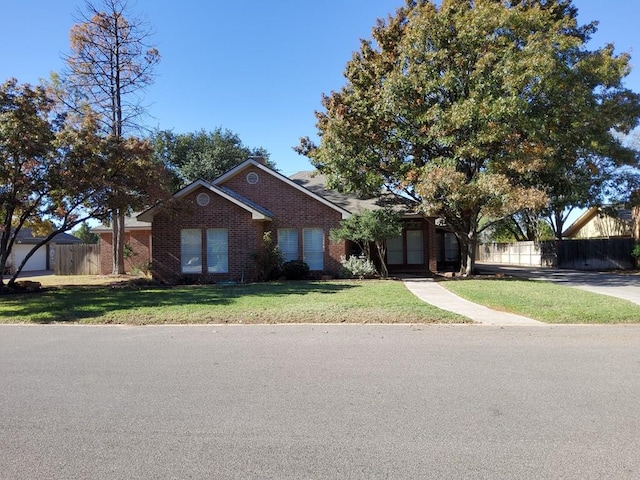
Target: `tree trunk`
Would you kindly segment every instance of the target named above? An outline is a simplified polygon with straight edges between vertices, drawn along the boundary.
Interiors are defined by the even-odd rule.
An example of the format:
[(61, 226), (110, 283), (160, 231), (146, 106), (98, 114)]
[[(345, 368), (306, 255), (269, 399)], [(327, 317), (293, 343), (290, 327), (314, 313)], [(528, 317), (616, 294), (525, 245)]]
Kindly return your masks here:
[(476, 253), (477, 239), (474, 235), (469, 241), (467, 249), (467, 259), (466, 263), (467, 263), (465, 272), (465, 276), (469, 276), (473, 274), (475, 270)]
[(476, 222), (470, 221), (471, 225), (467, 230), (468, 234), (459, 236), (459, 240), (461, 244), (461, 265), (460, 274), (464, 276), (469, 276), (473, 274), (475, 270), (476, 253), (477, 239), (478, 241), (477, 233)]
[(386, 249), (384, 243), (382, 243), (376, 242), (376, 245), (381, 267), (381, 273), (383, 278), (387, 278), (389, 274), (388, 271), (385, 260), (385, 253)]
[(0, 257), (0, 287), (4, 286), (4, 282), (3, 277), (5, 271), (7, 267), (8, 253), (8, 251), (1, 256)]
[(113, 245), (113, 253), (112, 260), (113, 258), (112, 273), (114, 275), (121, 275), (125, 273), (124, 256), (124, 214), (118, 209), (114, 209), (112, 223)]

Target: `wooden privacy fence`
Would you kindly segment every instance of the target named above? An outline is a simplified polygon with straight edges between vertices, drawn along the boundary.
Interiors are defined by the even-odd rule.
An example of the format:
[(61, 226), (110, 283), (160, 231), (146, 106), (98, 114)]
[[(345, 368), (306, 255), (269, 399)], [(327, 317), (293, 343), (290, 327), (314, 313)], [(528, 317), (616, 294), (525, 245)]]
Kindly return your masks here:
[(98, 275), (100, 262), (99, 253), (99, 245), (95, 244), (76, 244), (72, 245), (56, 245), (55, 258), (55, 275)]
[(634, 238), (611, 238), (607, 239), (593, 239), (567, 240), (556, 243), (556, 248), (559, 268), (575, 269), (580, 270), (603, 270), (630, 269), (634, 268), (635, 263), (634, 259), (631, 255), (635, 242)]
[(476, 258), (478, 262), (518, 266), (551, 267), (582, 270), (600, 270), (629, 269), (634, 268), (634, 258), (630, 255), (636, 241), (632, 238), (611, 238), (607, 239), (589, 239), (533, 242), (493, 243), (482, 244), (478, 246)]

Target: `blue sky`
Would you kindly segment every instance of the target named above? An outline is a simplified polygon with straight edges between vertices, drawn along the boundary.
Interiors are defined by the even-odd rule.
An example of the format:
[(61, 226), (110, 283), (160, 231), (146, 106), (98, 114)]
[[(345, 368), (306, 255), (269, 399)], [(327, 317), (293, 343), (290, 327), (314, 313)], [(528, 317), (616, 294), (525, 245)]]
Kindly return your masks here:
[[(359, 48), (359, 38), (368, 38), (377, 18), (384, 17), (403, 4), (403, 0), (322, 0), (318, 1), (282, 0), (267, 3), (263, 0), (205, 1), (185, 0), (178, 2), (151, 0), (129, 0), (129, 11), (143, 18), (155, 29), (154, 42), (162, 56), (154, 85), (149, 88), (145, 96), (151, 116), (146, 123), (152, 128), (170, 129), (178, 133), (222, 127), (236, 132), (247, 146), (266, 148), (282, 173), (288, 174), (312, 168), (307, 160), (292, 150), (302, 135), (314, 137), (316, 133), (314, 111), (320, 109), (321, 95), (340, 88), (344, 83), (342, 72), (352, 53)], [(68, 32), (80, 7), (84, 5), (83, 0), (3, 0), (2, 10), (3, 26), (0, 30), (0, 82), (14, 76), (22, 83), (35, 83), (64, 67), (60, 56), (69, 51)], [(640, 92), (640, 3), (633, 0), (574, 0), (582, 24), (597, 19), (601, 24), (589, 47), (596, 48), (610, 42), (615, 44), (617, 53), (630, 52), (637, 67), (626, 80), (627, 87)]]

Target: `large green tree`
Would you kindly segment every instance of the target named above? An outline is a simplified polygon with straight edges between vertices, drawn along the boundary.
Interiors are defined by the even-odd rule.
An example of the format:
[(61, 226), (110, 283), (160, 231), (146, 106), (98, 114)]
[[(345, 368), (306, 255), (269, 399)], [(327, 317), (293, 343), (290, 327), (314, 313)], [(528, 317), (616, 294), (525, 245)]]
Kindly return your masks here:
[(157, 160), (167, 166), (175, 174), (177, 186), (200, 179), (211, 181), (228, 170), (241, 163), (249, 157), (263, 157), (269, 166), (275, 169), (275, 165), (268, 161), (269, 153), (262, 147), (249, 147), (245, 145), (237, 134), (229, 130), (218, 127), (211, 131), (202, 130), (195, 132), (179, 134), (166, 130), (158, 131), (153, 134), (150, 141), (154, 146), (154, 153)]
[[(127, 0), (100, 0), (96, 3), (85, 1), (85, 9), (79, 21), (70, 31), (71, 51), (66, 57), (67, 70), (62, 78), (68, 104), (80, 111), (87, 102), (97, 114), (105, 132), (113, 138), (114, 154), (124, 143), (125, 139), (140, 128), (140, 117), (147, 112), (141, 101), (141, 92), (152, 83), (154, 69), (160, 58), (158, 50), (148, 44), (152, 31), (145, 23), (129, 14)], [(114, 243), (113, 254), (113, 274), (124, 274), (124, 215), (133, 207), (125, 201), (129, 196), (124, 192), (114, 191), (109, 203), (111, 210)], [(136, 174), (143, 175), (143, 171)]]
[(405, 6), (373, 29), (373, 41), (364, 41), (345, 69), (346, 86), (322, 99), (324, 110), (317, 113), (320, 144), (302, 138), (299, 148), (335, 187), (375, 194), (383, 185), (421, 200), (424, 212), (444, 218), (455, 231), (463, 250), (462, 273), (471, 274), (475, 260), (475, 247), (480, 231), (499, 219), (526, 210), (539, 210), (548, 205), (557, 174), (580, 171), (580, 161), (589, 158), (631, 159), (612, 131), (628, 132), (638, 121), (640, 97), (624, 88), (621, 81), (629, 71), (629, 55), (615, 55), (611, 46), (590, 52), (585, 45), (597, 25), (577, 25), (577, 11), (569, 0), (442, 0), (439, 6), (428, 0), (408, 0)]
[[(136, 181), (117, 173), (138, 163), (141, 157), (150, 159), (150, 145), (138, 142), (114, 142), (113, 137), (104, 137), (99, 127), (98, 117), (86, 109), (80, 116), (61, 108), (52, 92), (44, 86), (22, 85), (12, 78), (0, 86), (0, 272), (4, 272), (11, 252), (21, 229), (28, 226), (41, 238), (20, 265), (14, 265), (14, 275), (8, 282), (12, 285), (23, 266), (35, 251), (59, 233), (68, 231), (90, 218), (104, 218), (109, 212), (108, 202), (113, 190), (136, 189)], [(110, 156), (115, 149), (119, 152), (117, 165)], [(159, 178), (151, 169), (149, 175)]]

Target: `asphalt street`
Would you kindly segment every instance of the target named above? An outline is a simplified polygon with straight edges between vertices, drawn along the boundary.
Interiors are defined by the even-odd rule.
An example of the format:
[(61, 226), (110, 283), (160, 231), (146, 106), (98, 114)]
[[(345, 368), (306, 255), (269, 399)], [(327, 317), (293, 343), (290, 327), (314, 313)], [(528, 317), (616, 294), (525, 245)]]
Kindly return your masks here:
[(640, 476), (640, 326), (545, 326), (525, 327), (374, 325), (305, 325), (211, 326), (104, 327), (100, 326), (0, 326), (0, 479), (292, 479), (451, 478), (462, 479), (531, 478), (632, 479)]

